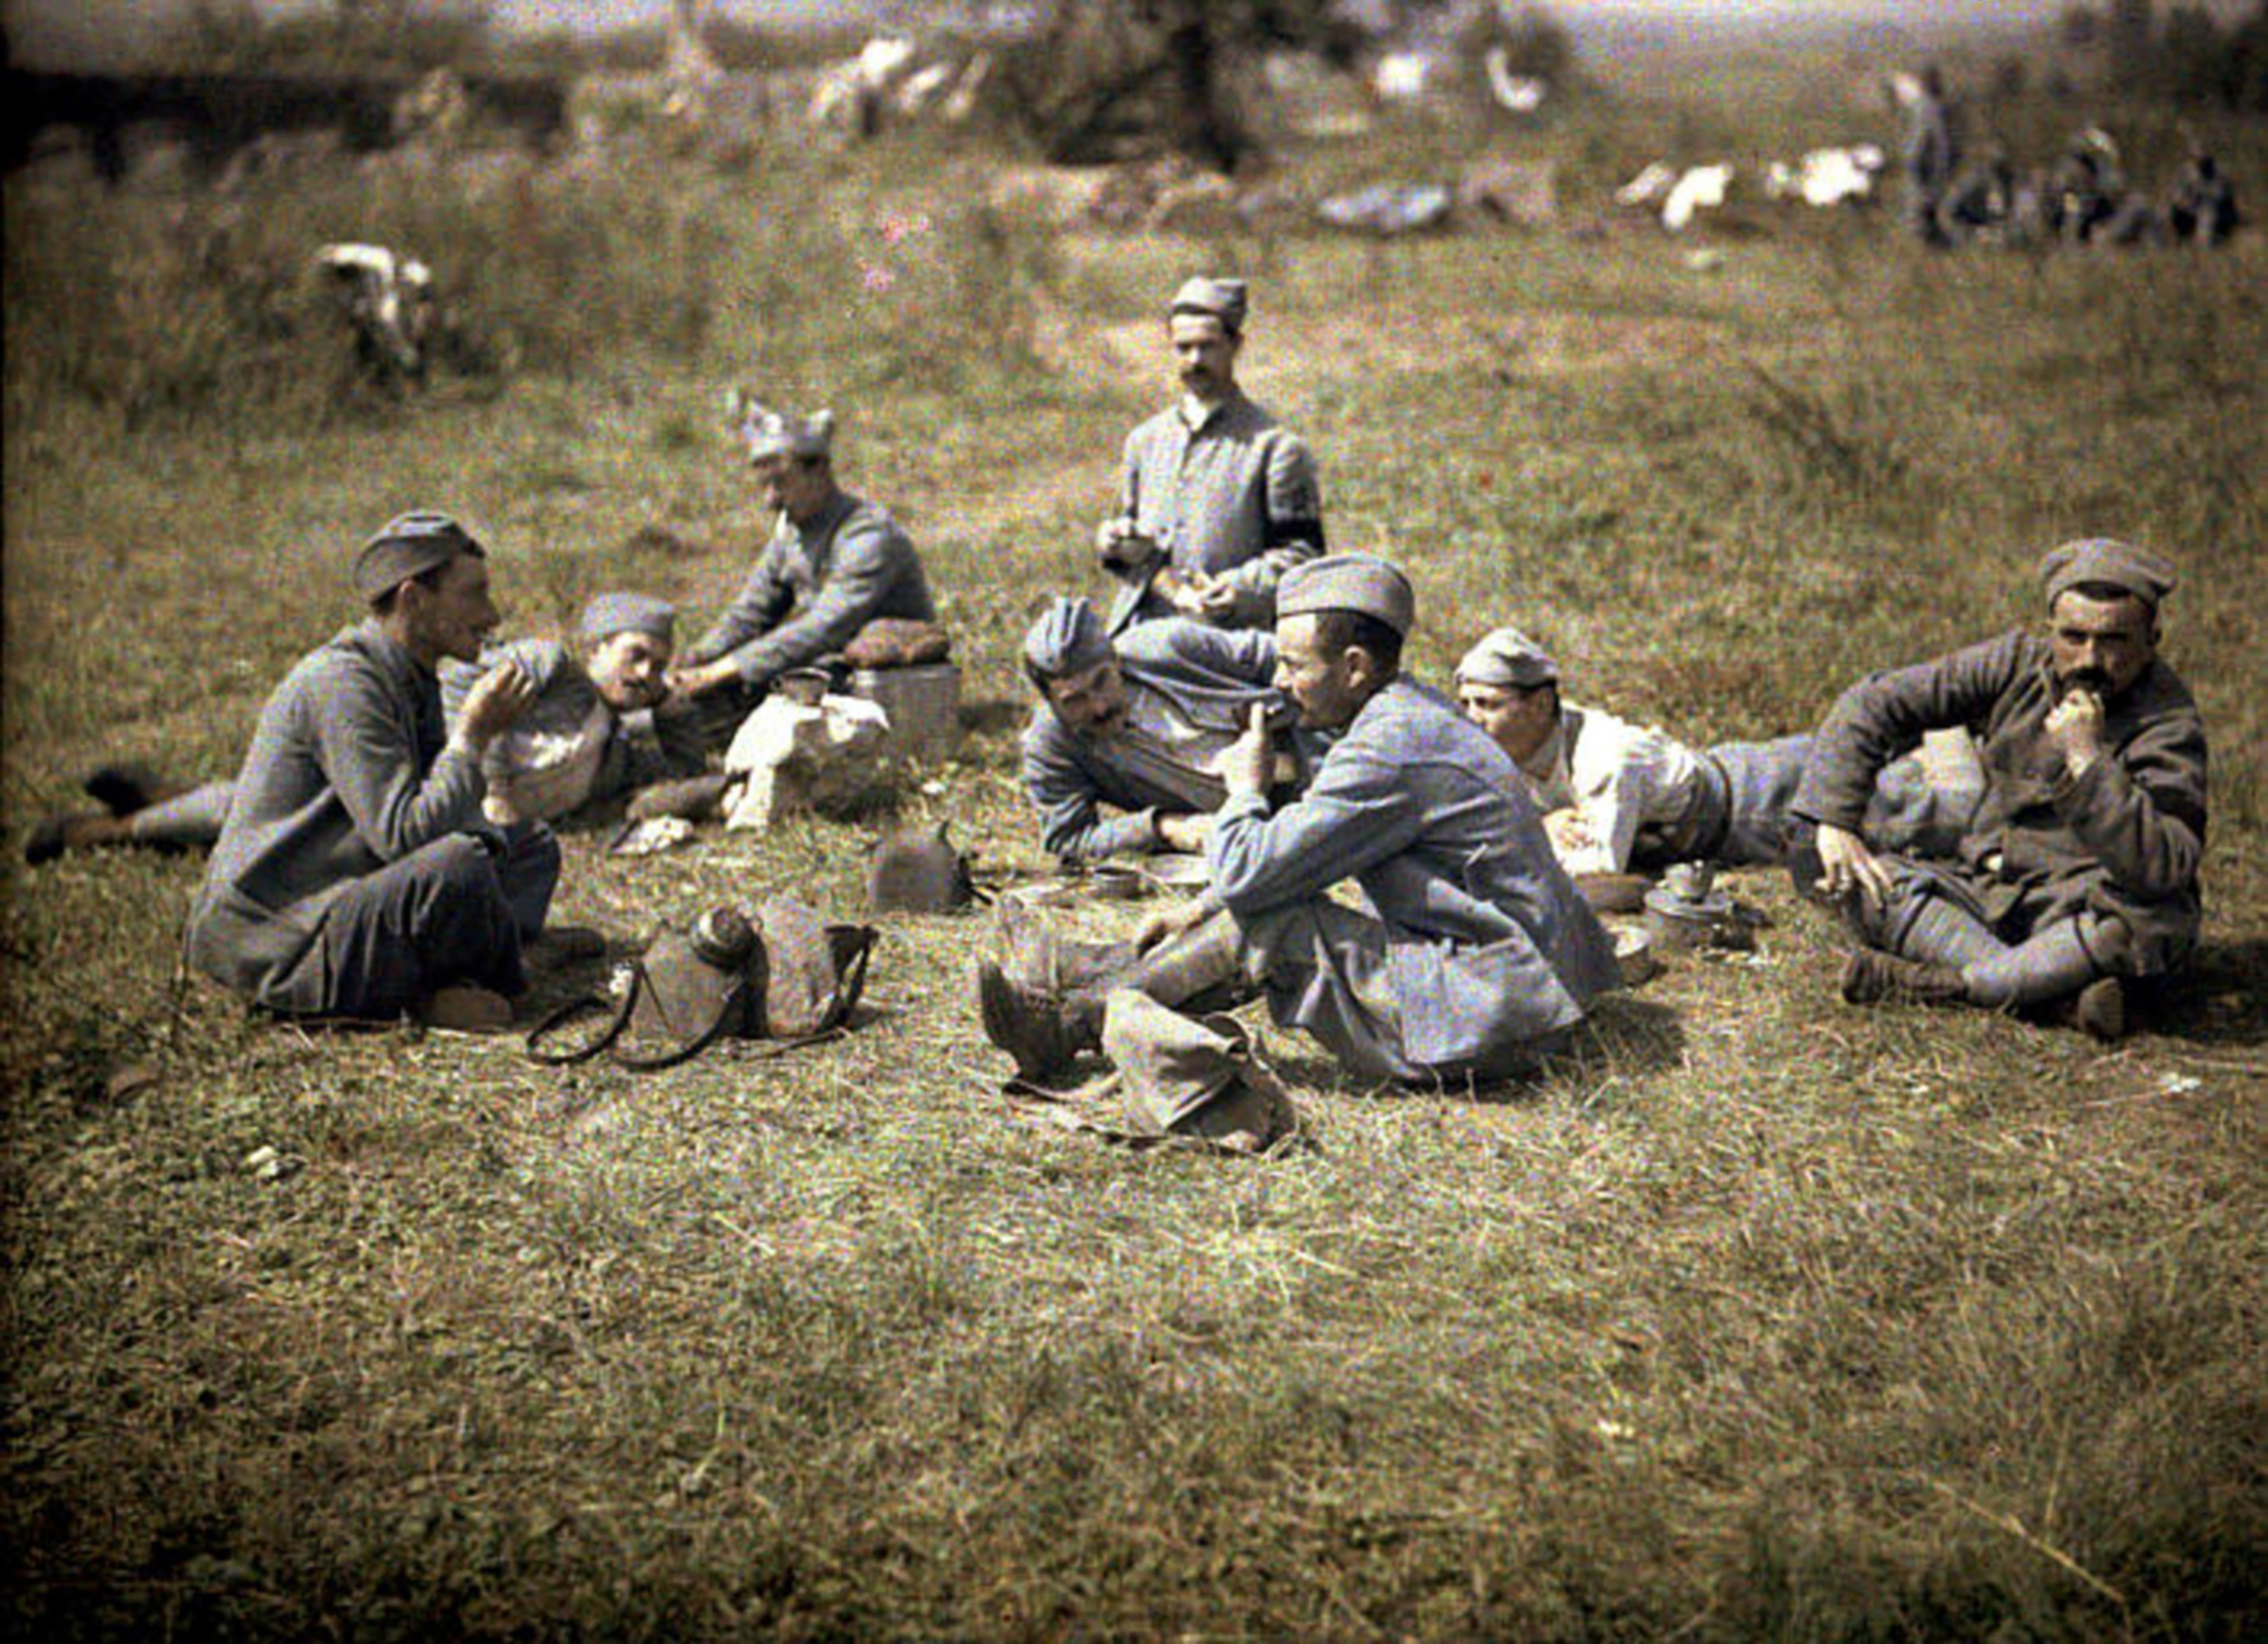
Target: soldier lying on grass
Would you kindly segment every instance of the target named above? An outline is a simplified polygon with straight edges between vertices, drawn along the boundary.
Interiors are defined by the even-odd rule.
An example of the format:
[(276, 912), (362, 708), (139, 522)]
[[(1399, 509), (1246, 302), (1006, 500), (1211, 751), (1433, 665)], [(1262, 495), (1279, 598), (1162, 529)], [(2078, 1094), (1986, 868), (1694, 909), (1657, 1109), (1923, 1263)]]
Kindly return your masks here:
[[(1372, 556), (1346, 553), (1295, 566), (1278, 589), (1277, 679), (1308, 731), (1337, 734), (1301, 798), (1272, 806), (1273, 740), (1260, 708), (1222, 764), (1227, 794), (1206, 844), (1212, 886), (1203, 898), (1156, 923), (1141, 958), (1055, 993), (989, 962), (977, 967), (977, 989), (986, 1030), (1029, 1078), (1054, 1074), (1098, 1043), (1108, 990), (1130, 987), (1172, 1008), (1259, 988), (1279, 1024), (1306, 1029), (1360, 1076), (1429, 1084), (1523, 1074), (1619, 977), (1610, 940), (1553, 856), (1538, 815), (1503, 753), (1445, 698), (1400, 673), (1400, 651), (1415, 613), (1411, 587), (1397, 568)], [(1362, 890), (1368, 912), (1331, 900), (1329, 891), (1350, 879)]]
[[(496, 823), (557, 820), (650, 784), (693, 778), (703, 763), (698, 748), (679, 746), (656, 721), (673, 641), (674, 612), (665, 601), (616, 591), (594, 597), (580, 615), (574, 649), (559, 640), (525, 640), (485, 650), (476, 664), (444, 658), (438, 670), (446, 720), (455, 725), (478, 683), (503, 665), (518, 668), (532, 688), (525, 715), (490, 741), (481, 760), (487, 785), (483, 812)], [(109, 808), (99, 814), (51, 817), (35, 830), (25, 850), (35, 864), (72, 850), (134, 845), (164, 850), (205, 849), (218, 841), (238, 787), (228, 780), (173, 791), (121, 767), (104, 767), (88, 784)]]
[[(1516, 629), (1503, 627), (1484, 637), (1459, 664), (1457, 681), (1461, 707), (1511, 757), (1528, 782), (1561, 865), (1577, 877), (1649, 872), (1691, 860), (1725, 866), (1777, 865), (1785, 863), (1787, 813), (1812, 751), (1809, 735), (1694, 749), (1655, 727), (1639, 726), (1604, 711), (1562, 699), (1559, 665), (1549, 653)], [(1982, 791), (1963, 781), (1935, 786), (1918, 756), (1908, 755), (1883, 768), (1866, 807), (1863, 836), (1879, 847), (1905, 854), (1950, 854)]]
[[(2044, 637), (2019, 629), (1928, 663), (1878, 674), (1846, 690), (1822, 727), (1791, 815), (1816, 827), (1816, 844), (1791, 853), (1799, 889), (1813, 887), (1837, 901), (1859, 941), (1841, 979), (1844, 998), (1857, 1004), (1900, 997), (2009, 1010), (2052, 1008), (2097, 1038), (2118, 1038), (2128, 1023), (2124, 982), (2163, 977), (2193, 949), (2202, 919), (2199, 875), (2206, 825), (2207, 751), (2200, 715), (2187, 686), (2157, 655), (2160, 604), (2176, 585), (2171, 565), (2152, 552), (2112, 540), (2067, 543), (2041, 561), (2049, 617)], [(1987, 789), (1950, 863), (1875, 854), (1858, 831), (1878, 770), (1932, 728), (1965, 725), (1980, 745)]]
[[(1042, 698), (1022, 742), (1023, 784), (1041, 818), (1044, 849), (1066, 861), (1088, 861), (1121, 852), (1202, 851), (1210, 818), (1227, 797), (1222, 765), (1256, 707), (1282, 718), (1289, 706), (1271, 683), (1278, 665), (1273, 633), (1220, 629), (1179, 619), (1138, 625), (1113, 642), (1087, 599), (1058, 597), (1029, 630), (1024, 646), (1025, 670)], [(1104, 818), (1105, 806), (1125, 813)]]
[(467, 691), (453, 727), (445, 727), (436, 667), (445, 657), (472, 662), (499, 620), (483, 547), (449, 518), (415, 512), (390, 521), (356, 555), (352, 577), (370, 614), (300, 661), (265, 705), (186, 934), (188, 960), (201, 971), (270, 1011), (311, 1017), (386, 1019), (408, 1011), (441, 1027), (496, 1028), (510, 1022), (509, 998), (525, 989), (523, 946), (541, 933), (560, 865), (558, 843), (541, 822), (499, 828), (483, 818), (485, 755), (524, 718), (536, 698), (533, 680), (514, 662), (493, 668)]

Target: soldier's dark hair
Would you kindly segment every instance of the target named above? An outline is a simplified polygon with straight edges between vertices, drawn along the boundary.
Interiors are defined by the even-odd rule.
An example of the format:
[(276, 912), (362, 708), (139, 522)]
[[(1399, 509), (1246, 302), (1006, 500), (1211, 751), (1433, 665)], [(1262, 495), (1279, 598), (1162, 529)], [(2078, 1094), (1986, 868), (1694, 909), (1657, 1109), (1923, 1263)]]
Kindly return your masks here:
[(1367, 653), (1388, 679), (1399, 672), (1403, 636), (1386, 623), (1366, 614), (1335, 610), (1317, 613), (1316, 639), (1320, 646), (1334, 657), (1357, 645)]

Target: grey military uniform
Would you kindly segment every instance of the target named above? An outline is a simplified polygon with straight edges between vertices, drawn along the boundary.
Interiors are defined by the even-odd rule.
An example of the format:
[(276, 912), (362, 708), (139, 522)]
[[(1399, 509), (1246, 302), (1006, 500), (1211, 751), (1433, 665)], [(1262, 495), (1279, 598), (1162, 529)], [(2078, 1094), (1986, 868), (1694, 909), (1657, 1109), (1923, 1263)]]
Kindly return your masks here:
[(886, 510), (839, 490), (811, 521), (800, 527), (782, 516), (731, 606), (714, 627), (680, 660), (682, 666), (698, 666), (730, 656), (740, 675), (737, 683), (700, 699), (705, 738), (712, 743), (726, 741), (779, 674), (839, 652), (869, 622), (880, 616), (934, 621), (935, 612), (921, 562), (909, 538)]
[(1876, 771), (1934, 727), (1965, 725), (1978, 743), (1986, 791), (1959, 844), (1957, 861), (1936, 864), (1893, 860), (1894, 893), (1879, 910), (1861, 911), (1862, 937), (1892, 951), (1927, 898), (1942, 897), (1976, 917), (2003, 940), (2019, 941), (2060, 921), (2077, 920), (2090, 954), (2103, 972), (2128, 976), (2156, 975), (2177, 965), (2194, 946), (2201, 919), (2199, 872), (2206, 828), (2207, 753), (2201, 717), (2186, 685), (2160, 660), (2106, 707), (2105, 754), (2074, 777), (2043, 724), (2060, 698), (2046, 640), (2017, 630), (1930, 662), (1874, 676), (1844, 693), (1819, 733), (1791, 814), (1805, 822), (1856, 829), (1865, 811)]
[(663, 781), (698, 773), (698, 752), (664, 741), (651, 709), (620, 713), (608, 705), (581, 662), (558, 641), (530, 639), (489, 648), (477, 664), (446, 661), (438, 671), (446, 721), (454, 725), (475, 684), (496, 666), (509, 661), (520, 667), (534, 686), (534, 700), (521, 719), (492, 741), (482, 762), (489, 793), (508, 799), (519, 815), (546, 819), (562, 816), (584, 805)]
[[(1189, 404), (1180, 402), (1133, 429), (1124, 448), (1119, 509), (1164, 550), (1160, 564), (1183, 574), (1196, 571), (1227, 579), (1237, 593), (1231, 626), (1266, 628), (1274, 622), (1276, 586), (1289, 567), (1323, 552), (1321, 492), (1315, 463), (1305, 442), (1238, 391), (1209, 408), (1193, 423)], [(1108, 629), (1115, 635), (1136, 623), (1175, 614), (1146, 573), (1120, 587), (1110, 615)]]
[[(1214, 894), (1232, 911), (1244, 938), (1249, 971), (1266, 990), (1276, 1021), (1309, 1031), (1360, 1073), (1411, 1082), (1502, 1076), (1524, 1071), (1539, 1043), (1579, 1022), (1594, 999), (1619, 980), (1610, 940), (1553, 855), (1537, 813), (1508, 756), (1437, 691), (1397, 678), (1367, 701), (1323, 757), (1304, 796), (1272, 813), (1264, 796), (1233, 795), (1217, 815), (1208, 850)], [(1350, 877), (1360, 885), (1371, 911), (1361, 913), (1324, 899), (1332, 887)]]
[(519, 944), (541, 929), (560, 867), (557, 843), (540, 823), (502, 834), (481, 822), (484, 775), (470, 753), (446, 745), (438, 682), (373, 620), (344, 631), (295, 667), (265, 706), (187, 932), (187, 957), (199, 969), (266, 1007), (297, 1014), (386, 1017), (448, 983), (473, 982), (509, 994), (524, 988)]
[[(1022, 774), (1027, 791), (1042, 819), (1044, 846), (1066, 860), (1092, 860), (1120, 852), (1158, 849), (1157, 816), (1215, 811), (1226, 797), (1217, 761), (1245, 728), (1253, 704), (1280, 714), (1287, 706), (1272, 685), (1276, 652), (1272, 634), (1252, 630), (1224, 630), (1179, 618), (1138, 625), (1113, 645), (1129, 698), (1129, 725), (1108, 739), (1074, 732), (1043, 701), (1023, 739)], [(1127, 814), (1104, 817), (1106, 805)]]

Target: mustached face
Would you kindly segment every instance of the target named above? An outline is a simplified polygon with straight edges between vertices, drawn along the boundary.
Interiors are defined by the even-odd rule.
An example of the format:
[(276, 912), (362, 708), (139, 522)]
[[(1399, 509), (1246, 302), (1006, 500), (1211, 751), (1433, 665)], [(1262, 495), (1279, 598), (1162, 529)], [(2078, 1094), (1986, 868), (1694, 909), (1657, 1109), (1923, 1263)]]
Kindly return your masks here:
[(2053, 667), (2058, 685), (2066, 692), (2084, 688), (2108, 700), (2124, 693), (2149, 667), (2155, 656), (2157, 629), (2154, 611), (2142, 601), (2123, 593), (2106, 598), (2073, 588), (2059, 595), (2050, 614), (2049, 633)]
[(1185, 392), (1208, 404), (1224, 397), (1235, 384), (1234, 363), (1241, 342), (1213, 315), (1175, 314), (1169, 323), (1178, 380)]
[(670, 642), (643, 632), (623, 631), (599, 642), (589, 653), (586, 666), (595, 687), (609, 706), (623, 713), (656, 706), (667, 692), (663, 678), (674, 651)]
[(1128, 701), (1122, 670), (1114, 656), (1085, 670), (1047, 682), (1046, 690), (1052, 708), (1065, 725), (1078, 735), (1105, 740), (1127, 724)]

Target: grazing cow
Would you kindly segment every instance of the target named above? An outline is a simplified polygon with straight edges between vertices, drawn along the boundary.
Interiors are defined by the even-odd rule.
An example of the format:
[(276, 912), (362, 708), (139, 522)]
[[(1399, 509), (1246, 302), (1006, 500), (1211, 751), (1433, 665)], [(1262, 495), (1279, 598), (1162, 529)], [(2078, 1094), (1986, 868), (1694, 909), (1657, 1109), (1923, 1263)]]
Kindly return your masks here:
[(1816, 209), (1870, 202), (1874, 197), (1875, 184), (1887, 162), (1883, 149), (1873, 144), (1860, 144), (1848, 146), (1811, 149), (1793, 164), (1773, 160), (1766, 170), (1765, 193), (1772, 200), (1798, 199)]
[(315, 258), (353, 330), (357, 361), (379, 381), (422, 382), (426, 362), (426, 342), (432, 328), (435, 307), (430, 269), (422, 262), (382, 246), (353, 242), (325, 244)]

